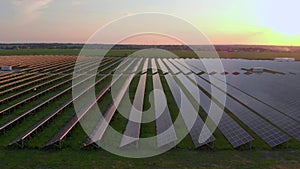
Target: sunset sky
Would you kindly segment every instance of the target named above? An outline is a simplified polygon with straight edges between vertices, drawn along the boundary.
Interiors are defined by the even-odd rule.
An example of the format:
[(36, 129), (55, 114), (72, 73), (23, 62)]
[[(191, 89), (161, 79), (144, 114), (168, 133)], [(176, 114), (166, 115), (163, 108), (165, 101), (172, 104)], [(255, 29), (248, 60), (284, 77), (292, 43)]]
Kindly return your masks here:
[[(300, 45), (300, 24), (299, 20), (300, 12), (300, 1), (296, 0), (189, 0), (85, 0), (0, 0), (0, 42), (65, 42), (82, 43), (86, 42), (91, 35), (104, 25), (118, 18), (144, 12), (159, 12), (172, 15), (177, 16), (191, 23), (201, 31), (215, 44), (253, 44), (276, 45)], [(136, 43), (148, 43), (136, 41)], [(135, 41), (130, 42), (135, 43)]]

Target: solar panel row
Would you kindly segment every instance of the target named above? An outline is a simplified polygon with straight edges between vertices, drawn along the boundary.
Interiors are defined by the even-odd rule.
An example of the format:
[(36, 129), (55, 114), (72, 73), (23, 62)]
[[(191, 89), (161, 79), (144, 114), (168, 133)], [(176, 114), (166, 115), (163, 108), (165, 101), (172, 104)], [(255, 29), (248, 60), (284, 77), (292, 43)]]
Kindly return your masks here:
[(122, 147), (137, 141), (139, 140), (140, 131), (144, 102), (144, 98), (146, 83), (146, 79), (147, 75), (146, 73), (148, 66), (148, 59), (146, 59), (143, 66), (142, 74), (140, 77), (133, 103), (133, 107), (131, 109), (127, 125), (121, 141), (120, 147)]
[(177, 74), (181, 72), (177, 69), (176, 68), (173, 64), (171, 64), (169, 60), (164, 58), (163, 60), (165, 64), (166, 64), (173, 74)]
[[(253, 141), (253, 138), (242, 128), (229, 116), (206, 95), (194, 84), (195, 83), (197, 83), (196, 76), (193, 74), (186, 76), (182, 74), (178, 74), (177, 77), (178, 79), (185, 87), (193, 97), (196, 102), (202, 107), (205, 112), (213, 121), (215, 125), (217, 125), (223, 134), (232, 145), (235, 148), (247, 143)], [(191, 79), (194, 83), (191, 82), (187, 77)], [(186, 65), (183, 62), (182, 65)], [(213, 112), (209, 111), (212, 110)], [(182, 61), (177, 61), (180, 62)], [(222, 95), (217, 95), (220, 96)]]
[[(264, 120), (254, 113), (235, 100), (230, 97), (227, 97), (226, 102), (226, 108), (228, 109), (236, 116), (253, 131), (265, 141), (269, 146), (273, 147), (281, 144), (286, 142), (291, 139), (290, 138), (279, 130), (266, 121)], [(208, 84), (209, 80), (208, 75), (204, 75), (202, 76), (206, 81), (200, 78), (197, 78), (198, 84), (208, 92), (210, 92), (211, 87), (214, 87)], [(234, 90), (231, 86), (227, 86), (227, 92), (232, 95), (235, 96), (239, 96), (240, 94), (241, 93), (237, 93), (233, 94)], [(219, 83), (215, 83), (216, 87), (221, 87), (222, 86), (218, 86), (223, 82)], [(192, 64), (194, 63), (190, 63), (188, 64)], [(215, 89), (218, 90), (217, 88)]]
[(157, 142), (157, 146), (160, 147), (167, 145), (176, 141), (177, 139), (175, 131), (173, 124), (168, 107), (166, 97), (162, 87), (160, 78), (158, 74), (152, 76), (153, 80), (154, 100), (155, 114), (156, 122)]
[[(50, 102), (58, 98), (64, 94), (72, 90), (72, 88), (83, 83), (88, 79), (91, 78), (90, 76), (89, 78), (85, 78), (81, 81), (70, 87), (51, 97), (45, 101), (34, 107), (20, 115), (13, 119), (9, 121), (0, 127), (0, 131), (7, 130), (7, 128), (13, 125), (18, 122), (19, 122), (23, 119), (40, 109), (46, 105)], [(57, 86), (61, 86), (62, 83), (66, 83), (64, 82), (61, 83), (57, 85), (53, 86), (53, 88), (49, 88), (48, 90), (51, 90), (57, 88)]]
[[(52, 73), (50, 74), (49, 75), (42, 78), (37, 78), (36, 80), (32, 80), (26, 83), (21, 84), (14, 87), (12, 87), (6, 90), (0, 92), (0, 95), (3, 95), (10, 92), (14, 91), (19, 90), (30, 85), (33, 85), (38, 82), (42, 81), (46, 79), (51, 79), (51, 77), (53, 77), (57, 75), (58, 74)], [(62, 77), (66, 77), (69, 76), (73, 74), (71, 69), (68, 67), (62, 67), (67, 70), (60, 72), (60, 76), (61, 74), (64, 76)], [(12, 98), (10, 95), (9, 97), (8, 97), (2, 100), (6, 100), (6, 101)], [(94, 68), (92, 67), (96, 64), (93, 64), (88, 67), (92, 68)], [(34, 89), (37, 89), (36, 85), (35, 87), (31, 87)], [(55, 72), (58, 70), (54, 68)], [(78, 69), (79, 71), (84, 69)], [(31, 90), (27, 90), (27, 92), (29, 91)], [(63, 75), (64, 74), (66, 73), (66, 75)], [(73, 67), (73, 65), (70, 66)], [(87, 69), (89, 68), (84, 68)]]
[[(33, 134), (40, 128), (46, 124), (48, 122), (55, 116), (62, 111), (71, 105), (72, 105), (73, 102), (79, 98), (84, 94), (91, 90), (94, 86), (100, 83), (105, 79), (111, 75), (109, 74), (106, 75), (93, 84), (80, 93), (76, 96), (62, 104), (62, 105), (46, 116), (34, 125), (32, 126), (23, 133), (8, 145), (19, 144), (21, 141), (21, 146), (23, 149), (24, 145), (24, 140)], [(102, 71), (112, 67), (114, 65), (109, 65), (109, 66), (103, 69), (102, 70)], [(80, 83), (78, 83), (71, 87), (73, 87), (77, 85), (80, 85)], [(82, 81), (83, 82), (86, 80)]]
[[(130, 113), (130, 119), (127, 124), (120, 147), (136, 142), (139, 138), (147, 73), (149, 61), (152, 68), (153, 87), (162, 92), (154, 92), (154, 101), (156, 120), (156, 128), (157, 134), (163, 134), (156, 139), (158, 147), (163, 146), (176, 141), (176, 136), (169, 110), (160, 106), (167, 102), (158, 71), (158, 65), (161, 70), (186, 126), (190, 131), (190, 135), (196, 148), (210, 143), (215, 140), (209, 128), (200, 117), (194, 103), (198, 103), (215, 124), (219, 122), (210, 113), (211, 105), (215, 106), (212, 112), (219, 112), (224, 113), (218, 126), (220, 130), (234, 148), (254, 140), (243, 128), (251, 130), (271, 147), (279, 145), (289, 141), (291, 136), (300, 141), (299, 108), (299, 102), (298, 95), (290, 89), (297, 89), (297, 75), (255, 74), (248, 76), (243, 74), (239, 76), (227, 75), (227, 82), (219, 80), (219, 74), (224, 73), (219, 71), (209, 79), (207, 75), (212, 71), (197, 77), (205, 68), (200, 59), (166, 59), (156, 58), (146, 59), (128, 58), (123, 64), (118, 66), (117, 77), (113, 83), (105, 87), (97, 96), (97, 100), (83, 106), (81, 114), (72, 118), (62, 130), (46, 144), (51, 145), (61, 141), (73, 128), (91, 109), (104, 94), (108, 92), (112, 85), (120, 79), (124, 79), (114, 104), (110, 105), (101, 121), (96, 125), (91, 138), (86, 141), (84, 145), (89, 145), (101, 139), (132, 80), (136, 73), (140, 72), (141, 76)], [(8, 112), (32, 100), (37, 99), (43, 94), (51, 91), (72, 81), (72, 79), (68, 79), (61, 82), (64, 78), (69, 78), (73, 61), (68, 60), (52, 65), (33, 65), (20, 71), (20, 73), (1, 76), (0, 88), (10, 93), (14, 90), (16, 93), (0, 101), (0, 103), (4, 103), (29, 92), (36, 88), (51, 85), (47, 90), (37, 93), (30, 97), (0, 111), (0, 114)], [(231, 72), (241, 68), (241, 65), (248, 68), (252, 65), (264, 65), (271, 70), (276, 70), (284, 72), (291, 71), (297, 72), (298, 68), (293, 63), (290, 68), (286, 69), (280, 64), (273, 65), (270, 61), (261, 61), (253, 62), (222, 60), (225, 64), (225, 71)], [(40, 128), (72, 102), (69, 100), (60, 107), (50, 113), (15, 139), (11, 144), (22, 142)], [(5, 130), (37, 110), (69, 91), (65, 90), (41, 103), (1, 126), (0, 130)], [(78, 80), (87, 80), (86, 76), (96, 64), (89, 60), (81, 61), (83, 75)], [(217, 92), (217, 96), (228, 93), (225, 106), (230, 112), (223, 112), (218, 102), (222, 103), (222, 99), (216, 97), (216, 102), (210, 99), (211, 91)], [(118, 63), (115, 59), (107, 59), (103, 65), (107, 62), (108, 68)], [(220, 89), (226, 82), (228, 86), (227, 92)], [(217, 62), (212, 59), (205, 59), (211, 65)], [(111, 74), (108, 74), (95, 83), (98, 84)], [(237, 122), (245, 124), (241, 127)], [(235, 117), (238, 121), (231, 119)], [(138, 66), (143, 62), (143, 66)], [(243, 69), (238, 71), (243, 73)], [(170, 71), (174, 75), (168, 74)]]
[(157, 61), (161, 71), (162, 71), (163, 75), (164, 74), (170, 73), (169, 72), (166, 66), (165, 66), (160, 58), (158, 58)]
[(185, 74), (187, 74), (192, 73), (190, 72), (192, 71), (187, 68), (183, 66), (177, 62), (173, 59), (169, 59), (169, 61), (175, 65), (178, 69), (176, 69)]
[(155, 61), (155, 60), (153, 57), (151, 60), (151, 67), (152, 73), (153, 75), (159, 72), (158, 71)]
[[(20, 82), (24, 82), (28, 80), (29, 79), (37, 78), (39, 74), (41, 76), (42, 74), (46, 72), (47, 73), (50, 71), (54, 73), (64, 69), (66, 69), (66, 67), (71, 68), (73, 67), (73, 64), (71, 63), (60, 63), (62, 64), (52, 65), (48, 65), (41, 68), (31, 70), (33, 71), (28, 73), (26, 72), (22, 75), (15, 78), (4, 80), (3, 79), (0, 83), (0, 89), (4, 89), (8, 87), (9, 86), (16, 85), (14, 84), (19, 84)], [(6, 84), (4, 84), (10, 81), (14, 81), (13, 82)]]
[[(225, 112), (215, 103), (206, 95), (201, 91), (193, 84), (184, 75), (180, 74), (176, 77), (186, 86), (186, 88), (198, 103), (203, 109), (209, 117), (213, 120), (214, 124), (218, 126), (218, 127), (226, 138), (232, 145), (235, 148), (247, 143), (253, 141), (253, 138), (242, 128)], [(194, 75), (190, 74), (189, 77), (194, 80), (195, 79)], [(198, 94), (195, 94), (198, 89)], [(196, 79), (194, 82), (198, 83), (197, 82)]]
[[(0, 114), (6, 113), (22, 105), (26, 104), (26, 103), (39, 97), (44, 94), (49, 92), (57, 88), (62, 86), (63, 85), (67, 84), (67, 83), (72, 81), (72, 80), (77, 78), (81, 76), (82, 77), (84, 77), (80, 75), (78, 76), (71, 78), (73, 79), (68, 79), (55, 85), (51, 87), (46, 90), (44, 90), (35, 94), (34, 95), (23, 100), (19, 102), (18, 102), (15, 104), (5, 108), (0, 111)], [(66, 74), (68, 75), (61, 76), (64, 78), (72, 74)], [(91, 71), (94, 69), (89, 69), (89, 71)], [(92, 76), (89, 77), (92, 78)], [(98, 68), (93, 68), (96, 69)], [(88, 66), (87, 68), (89, 68)], [(12, 89), (14, 89), (13, 87)]]
[[(289, 81), (282, 80), (285, 78), (290, 77), (286, 75), (282, 76), (278, 75), (273, 75), (263, 74), (261, 75), (254, 75), (250, 77), (244, 76), (239, 76), (239, 78), (231, 76), (227, 76), (227, 81), (235, 86), (234, 96), (240, 101), (246, 105), (250, 107), (263, 117), (270, 121), (298, 140), (299, 140), (299, 118), (298, 107), (297, 101), (290, 101), (293, 100), (297, 100), (297, 95), (293, 94), (295, 92), (290, 91), (290, 89), (294, 90), (298, 87), (292, 85), (294, 83), (289, 83), (290, 88), (282, 84)], [(258, 98), (254, 99), (255, 98), (248, 95), (252, 94)], [(188, 62), (195, 66), (195, 62)], [(289, 99), (286, 98), (290, 96), (294, 96)], [(287, 93), (291, 93), (289, 96), (287, 96)], [(271, 84), (274, 87), (270, 87)], [(277, 111), (281, 109), (281, 112)], [(277, 99), (276, 103), (274, 100)], [(270, 103), (267, 105), (265, 103)], [(285, 114), (289, 116), (285, 116)], [(260, 102), (263, 101), (264, 103)]]
[[(298, 98), (299, 96), (294, 92), (300, 89), (297, 85), (300, 81), (300, 77), (298, 80), (297, 77), (299, 75), (290, 76), (292, 75), (282, 75), (264, 74), (258, 75), (256, 74), (250, 77), (239, 77), (239, 81), (235, 80), (233, 77), (229, 76), (227, 81), (231, 84), (243, 91), (249, 95), (261, 101), (278, 110), (295, 120), (300, 121), (300, 114), (298, 113), (300, 102)], [(254, 83), (258, 81), (260, 83)]]
[(300, 123), (287, 116), (267, 105), (252, 97), (229, 85), (228, 87), (228, 91), (230, 91), (233, 96), (244, 104), (248, 106), (252, 109), (257, 113), (271, 122), (275, 125), (277, 126), (287, 133), (295, 138), (300, 141)]
[[(59, 132), (55, 134), (55, 136), (50, 139), (44, 146), (45, 147), (49, 147), (47, 146), (55, 145), (58, 141), (60, 148), (61, 146), (61, 142), (63, 139), (74, 127), (90, 110), (97, 102), (100, 99), (108, 92), (111, 87), (121, 76), (121, 74), (119, 74), (119, 76), (113, 81), (99, 92), (99, 93), (96, 97), (96, 99), (91, 101), (92, 102), (85, 105), (85, 106), (81, 108), (81, 111), (76, 114), (78, 115), (73, 116), (73, 117)], [(113, 72), (119, 67), (125, 64), (127, 64), (127, 68), (126, 66), (125, 69), (128, 69), (132, 63), (132, 61), (124, 61), (126, 62), (122, 62), (117, 68), (113, 69), (111, 73)], [(108, 75), (103, 77), (100, 79), (101, 81), (105, 79), (110, 75), (108, 73)], [(100, 71), (103, 71), (107, 68), (104, 69)]]
[[(128, 64), (124, 70), (124, 72), (130, 72), (132, 73), (128, 75), (130, 76), (123, 76), (123, 74), (119, 74), (116, 79), (118, 79), (111, 82), (114, 83), (114, 81), (121, 81), (122, 85), (117, 95), (114, 99), (113, 103), (111, 105), (105, 113), (105, 114), (99, 121), (96, 125), (93, 132), (91, 134), (84, 144), (84, 146), (88, 146), (98, 141), (101, 141), (102, 138), (114, 114), (118, 107), (121, 102), (122, 98), (124, 97), (125, 93), (128, 89), (131, 82), (135, 75), (131, 72), (136, 72), (141, 62), (141, 60), (139, 60), (138, 63), (136, 63), (132, 70), (128, 69), (131, 65), (132, 64)], [(133, 63), (136, 60), (132, 60)]]
[(183, 119), (187, 129), (196, 148), (210, 143), (216, 140), (215, 139), (215, 138), (210, 131), (206, 125), (202, 120), (198, 114), (198, 113), (194, 108), (187, 97), (180, 88), (172, 76), (172, 75), (167, 74), (166, 76), (165, 74), (165, 78), (173, 96)]
[[(276, 146), (284, 143), (291, 139), (285, 134), (273, 126), (268, 122), (260, 117), (243, 105), (235, 100), (231, 97), (227, 97), (226, 99), (226, 103), (225, 107), (231, 112), (246, 125), (263, 140), (271, 147), (275, 147)], [(205, 82), (202, 78), (197, 78), (197, 83), (199, 84), (207, 91), (208, 87), (213, 87), (208, 84), (206, 80)], [(227, 92), (232, 96), (234, 96), (231, 88), (228, 85), (227, 90)], [(218, 90), (217, 88), (214, 89)]]

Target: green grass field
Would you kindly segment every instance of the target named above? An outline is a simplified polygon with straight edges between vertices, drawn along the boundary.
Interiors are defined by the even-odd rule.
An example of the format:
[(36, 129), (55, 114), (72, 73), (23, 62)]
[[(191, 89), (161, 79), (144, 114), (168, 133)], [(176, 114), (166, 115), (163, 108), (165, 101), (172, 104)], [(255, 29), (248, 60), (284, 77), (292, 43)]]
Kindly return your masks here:
[[(224, 58), (231, 58), (252, 59), (272, 59), (276, 58), (281, 57), (295, 58), (296, 60), (300, 60), (300, 52), (219, 52), (219, 57)], [(0, 56), (24, 55), (68, 55), (77, 56), (81, 53), (79, 49), (21, 49), (19, 50), (0, 50)], [(135, 52), (137, 50), (112, 50), (106, 55), (109, 56), (127, 56)], [(185, 50), (170, 50), (179, 57), (185, 58), (189, 58), (197, 56), (193, 52)], [(208, 52), (203, 52), (197, 51), (197, 54), (204, 58), (206, 57), (210, 57)], [(92, 50), (90, 54), (97, 54), (97, 52)]]
[(59, 151), (25, 150), (0, 150), (0, 168), (12, 168), (16, 169), (21, 168), (76, 168), (80, 169), (85, 168), (162, 168), (209, 168), (213, 169), (236, 168), (247, 169), (251, 168), (260, 169), (270, 168), (283, 169), (298, 169), (300, 166), (299, 159), (300, 161), (300, 152), (287, 150), (283, 151), (222, 151), (215, 152), (211, 151), (193, 151), (182, 149), (174, 149), (164, 154), (146, 159), (133, 159), (125, 158), (114, 155), (102, 150), (72, 150), (66, 149)]
[[(80, 49), (21, 49), (19, 50), (0, 50), (0, 56), (4, 56), (29, 55), (63, 55), (78, 56), (80, 53)], [(134, 52), (136, 50), (112, 50), (106, 55), (109, 56), (126, 56)], [(97, 54), (97, 51), (95, 50), (91, 50), (90, 54)]]

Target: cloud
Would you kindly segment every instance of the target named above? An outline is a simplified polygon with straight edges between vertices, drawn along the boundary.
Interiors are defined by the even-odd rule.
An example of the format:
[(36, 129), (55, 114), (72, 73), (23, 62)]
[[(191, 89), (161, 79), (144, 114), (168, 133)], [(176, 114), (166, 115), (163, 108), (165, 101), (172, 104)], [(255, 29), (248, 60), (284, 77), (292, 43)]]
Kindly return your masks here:
[(40, 15), (43, 9), (47, 8), (48, 6), (53, 0), (12, 0), (11, 2), (15, 7), (17, 11), (19, 19), (17, 20), (21, 23), (24, 24), (32, 22), (37, 19)]

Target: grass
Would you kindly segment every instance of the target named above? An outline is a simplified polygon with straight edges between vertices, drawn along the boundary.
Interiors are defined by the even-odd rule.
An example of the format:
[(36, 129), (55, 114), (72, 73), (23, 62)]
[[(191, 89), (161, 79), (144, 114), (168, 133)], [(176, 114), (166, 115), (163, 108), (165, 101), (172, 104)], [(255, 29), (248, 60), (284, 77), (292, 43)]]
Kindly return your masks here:
[[(251, 59), (272, 59), (276, 58), (281, 57), (295, 58), (296, 60), (300, 60), (300, 52), (218, 52), (220, 58), (230, 58)], [(5, 56), (26, 55), (67, 55), (78, 56), (80, 53), (80, 49), (20, 49), (18, 50), (0, 50), (0, 56)], [(107, 56), (127, 56), (133, 53), (138, 50), (119, 50), (113, 49), (107, 53)], [(179, 57), (186, 58), (197, 57), (195, 53), (191, 51), (185, 50), (172, 50), (170, 51)], [(211, 53), (207, 52), (200, 51), (196, 51), (197, 54), (202, 57), (212, 57)], [(89, 54), (89, 53), (93, 55), (97, 54), (97, 51), (94, 50), (86, 52)]]
[[(46, 142), (56, 134), (68, 121), (71, 117), (75, 115), (73, 107), (70, 107), (63, 111), (56, 117), (53, 117), (55, 118), (49, 121), (51, 122), (47, 124), (49, 125), (44, 126), (41, 131), (33, 137), (30, 137), (30, 138), (26, 140), (25, 146), (29, 148), (42, 148)], [(70, 96), (67, 97), (70, 98)]]
[(0, 168), (214, 168), (218, 169), (229, 168), (254, 168), (258, 169), (271, 168), (295, 169), (300, 167), (300, 151), (240, 151), (221, 151), (217, 152), (207, 151), (193, 151), (181, 149), (174, 149), (164, 154), (146, 159), (131, 159), (117, 156), (102, 150), (71, 150), (67, 149), (59, 151), (49, 151), (27, 150), (20, 150), (0, 149)]
[[(140, 137), (143, 138), (151, 137), (156, 136), (156, 129), (154, 109), (154, 105), (153, 97), (151, 97), (150, 93), (152, 92), (153, 88), (152, 76), (147, 76), (146, 81), (146, 85), (144, 99), (144, 105), (143, 109), (142, 122), (148, 121), (146, 122), (148, 123), (142, 123), (140, 131), (141, 135)], [(154, 119), (151, 121), (149, 121), (149, 119)]]

